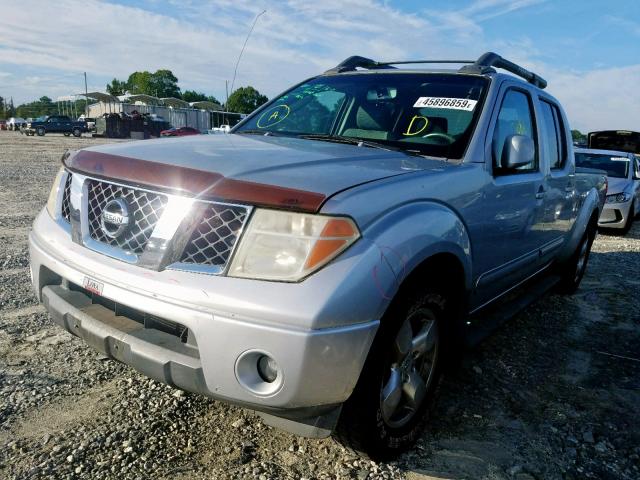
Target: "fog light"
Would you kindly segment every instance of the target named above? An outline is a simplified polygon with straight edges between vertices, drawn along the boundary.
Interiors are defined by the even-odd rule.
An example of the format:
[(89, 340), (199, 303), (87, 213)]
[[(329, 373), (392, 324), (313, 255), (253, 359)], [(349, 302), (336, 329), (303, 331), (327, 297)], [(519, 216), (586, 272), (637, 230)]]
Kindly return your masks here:
[(273, 383), (276, 379), (278, 375), (277, 366), (275, 360), (268, 356), (263, 355), (259, 357), (257, 364), (258, 373), (263, 380), (268, 383)]
[(240, 384), (254, 395), (264, 397), (276, 395), (283, 387), (284, 383), (284, 372), (269, 352), (262, 350), (247, 350), (238, 356), (235, 365), (235, 372), (237, 380)]

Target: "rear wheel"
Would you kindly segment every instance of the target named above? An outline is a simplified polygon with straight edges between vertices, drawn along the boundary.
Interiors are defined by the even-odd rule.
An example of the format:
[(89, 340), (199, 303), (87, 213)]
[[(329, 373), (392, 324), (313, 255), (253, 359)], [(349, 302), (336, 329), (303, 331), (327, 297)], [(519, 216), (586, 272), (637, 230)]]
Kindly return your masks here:
[(80, 128), (74, 128), (72, 131), (74, 137), (80, 137), (82, 132)]
[(377, 460), (391, 458), (411, 446), (421, 433), (430, 407), (433, 403), (441, 380), (443, 357), (446, 347), (443, 318), (448, 305), (447, 295), (436, 288), (427, 288), (421, 292), (413, 291), (396, 299), (384, 317), (358, 383), (352, 395), (344, 405), (335, 435), (343, 445)]
[(71, 133), (67, 132), (62, 133), (64, 134), (64, 136), (68, 137), (71, 135), (69, 134)]
[(37, 128), (36, 132), (38, 136), (44, 136), (45, 134), (45, 129), (42, 127), (38, 127), (40, 128)]
[(579, 244), (577, 249), (570, 259), (560, 268), (561, 279), (557, 287), (558, 292), (566, 294), (573, 294), (578, 289), (587, 267), (591, 249), (596, 234), (597, 228), (593, 225), (589, 225)]

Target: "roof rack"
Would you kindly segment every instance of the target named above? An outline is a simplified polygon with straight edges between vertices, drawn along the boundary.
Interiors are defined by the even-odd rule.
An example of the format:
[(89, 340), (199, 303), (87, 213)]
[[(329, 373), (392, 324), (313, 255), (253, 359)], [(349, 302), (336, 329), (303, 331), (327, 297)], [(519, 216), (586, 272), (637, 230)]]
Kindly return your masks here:
[(393, 69), (393, 65), (412, 64), (466, 64), (457, 71), (463, 73), (471, 73), (482, 74), (495, 72), (494, 67), (506, 70), (524, 79), (530, 83), (542, 89), (547, 86), (547, 82), (540, 76), (508, 60), (493, 52), (487, 52), (482, 55), (476, 60), (422, 60), (410, 61), (378, 62), (371, 59), (359, 56), (353, 56), (348, 58), (333, 68), (326, 71), (325, 74), (333, 74), (351, 71), (361, 68), (372, 70), (377, 69)]
[(526, 80), (539, 88), (544, 89), (547, 85), (547, 81), (538, 75), (508, 60), (493, 52), (487, 52), (478, 58), (478, 60), (471, 65), (464, 66), (458, 71), (469, 73), (486, 73), (494, 71), (492, 67), (502, 68)]
[(383, 68), (394, 68), (390, 66), (380, 66), (379, 62), (377, 62), (371, 59), (360, 56), (351, 56), (346, 59), (339, 64), (335, 67), (326, 71), (325, 73), (328, 74), (340, 73), (350, 71), (354, 71), (358, 68), (372, 69)]

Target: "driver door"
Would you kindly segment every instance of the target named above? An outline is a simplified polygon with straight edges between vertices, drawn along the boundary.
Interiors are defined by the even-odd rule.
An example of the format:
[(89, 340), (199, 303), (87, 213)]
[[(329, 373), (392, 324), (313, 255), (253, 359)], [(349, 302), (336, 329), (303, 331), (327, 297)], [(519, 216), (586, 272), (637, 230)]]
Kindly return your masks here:
[[(500, 107), (487, 140), (491, 158), (491, 181), (484, 192), (486, 209), (479, 229), (476, 261), (480, 274), (476, 282), (476, 302), (480, 305), (500, 295), (536, 272), (538, 265), (539, 251), (544, 243), (544, 215), (545, 177), (542, 166), (533, 101), (529, 90), (519, 87), (506, 87), (503, 92)], [(531, 163), (511, 169), (505, 167), (506, 144), (513, 135), (525, 135), (532, 139), (535, 146), (535, 154)]]

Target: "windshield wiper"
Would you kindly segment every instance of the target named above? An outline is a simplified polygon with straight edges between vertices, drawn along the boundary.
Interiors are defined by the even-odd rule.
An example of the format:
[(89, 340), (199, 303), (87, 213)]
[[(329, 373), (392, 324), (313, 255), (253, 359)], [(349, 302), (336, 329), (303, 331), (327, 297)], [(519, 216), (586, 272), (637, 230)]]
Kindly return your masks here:
[(238, 134), (260, 135), (265, 136), (284, 136), (283, 134), (277, 133), (272, 131), (256, 129), (247, 129), (245, 130), (240, 130), (233, 133)]
[(385, 143), (362, 139), (357, 137), (348, 137), (325, 134), (302, 134), (297, 137), (306, 139), (324, 141), (374, 148), (392, 151), (402, 152), (408, 154), (414, 155), (417, 153), (413, 150), (409, 151), (399, 147), (387, 145)]
[(369, 141), (354, 137), (347, 137), (325, 134), (302, 134), (297, 136), (300, 138), (324, 141), (354, 145), (370, 147), (371, 148), (376, 148), (392, 150), (393, 149), (381, 143)]

